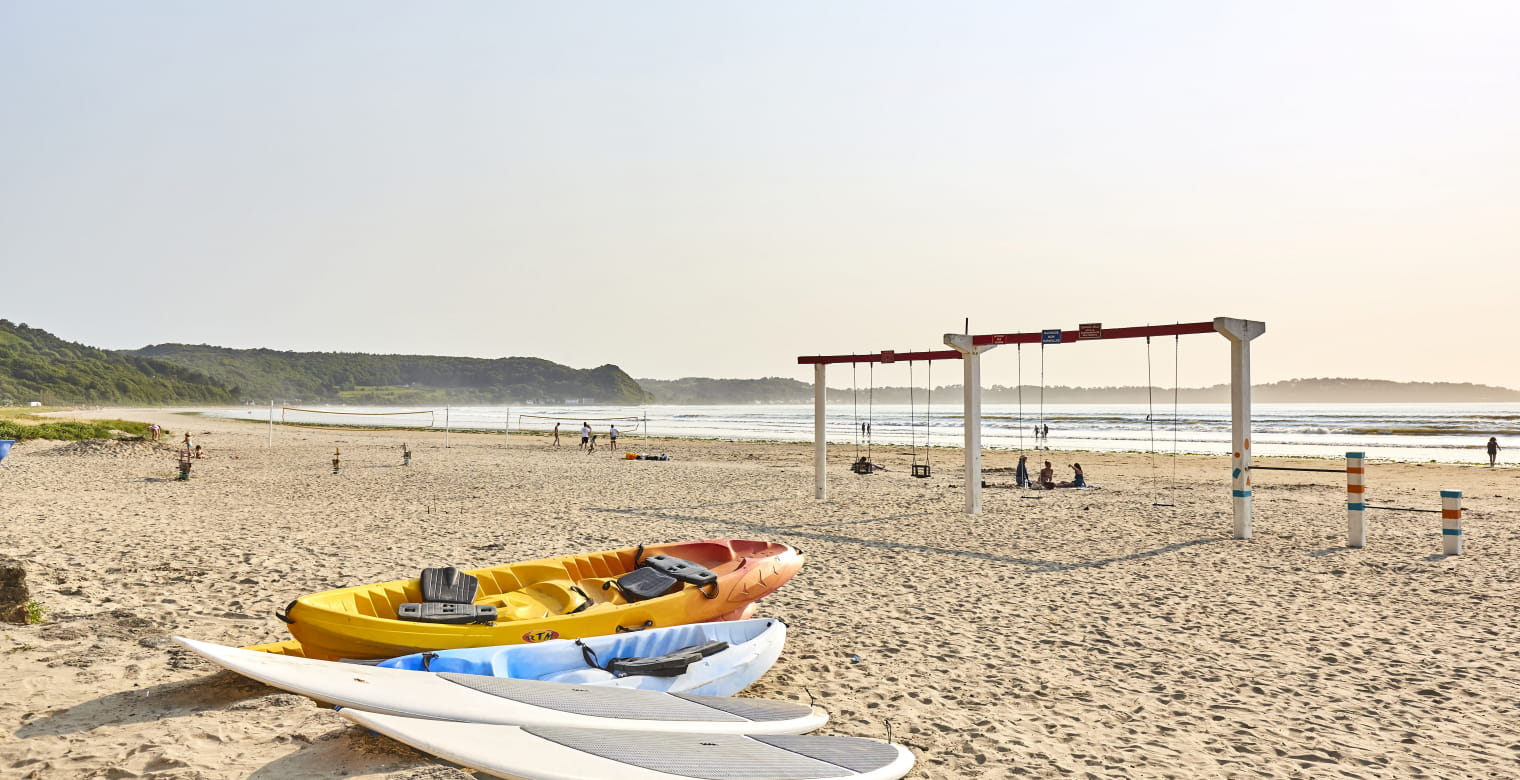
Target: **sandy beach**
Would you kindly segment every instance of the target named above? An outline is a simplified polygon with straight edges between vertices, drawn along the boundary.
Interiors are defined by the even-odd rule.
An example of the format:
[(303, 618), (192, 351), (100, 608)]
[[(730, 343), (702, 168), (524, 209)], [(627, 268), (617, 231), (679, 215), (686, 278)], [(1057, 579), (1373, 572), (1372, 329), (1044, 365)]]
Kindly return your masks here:
[[(48, 611), (42, 625), (0, 625), (0, 776), (22, 778), (465, 778), (448, 764), (347, 724), (328, 708), (216, 669), (168, 640), (174, 634), (239, 646), (288, 638), (273, 611), (306, 592), (414, 576), (425, 566), (478, 566), (645, 543), (720, 537), (771, 539), (801, 547), (809, 561), (794, 581), (761, 603), (760, 613), (788, 621), (790, 642), (778, 665), (745, 695), (816, 702), (833, 713), (822, 734), (893, 737), (919, 756), (912, 778), (1495, 778), (1520, 776), (1520, 509), (1514, 468), (1371, 463), (1368, 492), (1378, 504), (1435, 509), (1440, 488), (1465, 491), (1466, 555), (1442, 557), (1438, 514), (1372, 512), (1367, 548), (1345, 549), (1345, 480), (1337, 474), (1278, 472), (1257, 479), (1254, 540), (1231, 540), (1227, 457), (1047, 453), (1062, 480), (1080, 460), (1094, 490), (987, 490), (984, 516), (963, 515), (959, 449), (935, 449), (932, 479), (910, 479), (908, 448), (876, 448), (886, 472), (864, 478), (848, 472), (851, 447), (832, 449), (830, 500), (814, 501), (809, 445), (630, 440), (623, 449), (670, 454), (669, 462), (630, 461), (526, 436), (418, 433), (276, 429), (271, 449), (264, 426), (150, 410), (108, 410), (88, 415), (160, 422), (172, 431), (168, 443), (23, 442), (0, 467), (0, 552), (24, 560), (32, 597)], [(172, 445), (188, 430), (207, 451), (187, 482), (176, 482)], [(1012, 469), (1015, 453), (990, 452), (988, 469)], [(333, 448), (342, 449), (343, 473), (330, 473)], [(415, 453), (411, 467), (400, 466), (403, 440)]]

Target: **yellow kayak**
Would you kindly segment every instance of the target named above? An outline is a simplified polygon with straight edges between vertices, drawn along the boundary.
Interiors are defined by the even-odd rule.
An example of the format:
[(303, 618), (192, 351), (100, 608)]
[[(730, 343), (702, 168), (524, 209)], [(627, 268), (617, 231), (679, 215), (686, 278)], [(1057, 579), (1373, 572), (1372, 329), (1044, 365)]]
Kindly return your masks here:
[[(297, 598), (279, 617), (287, 623), (294, 640), (253, 646), (248, 649), (327, 660), (387, 658), (425, 651), (536, 642), (559, 638), (577, 638), (746, 616), (755, 601), (789, 581), (805, 562), (801, 552), (784, 544), (759, 541), (723, 539), (645, 546), (524, 562), (463, 572), (479, 580), (473, 605), (496, 608), (492, 623), (452, 624), (398, 619), (398, 612), (414, 611), (422, 599), (421, 579), (401, 580), (327, 591)], [(664, 595), (641, 592), (639, 583), (652, 576), (649, 566), (673, 566), (677, 579)]]

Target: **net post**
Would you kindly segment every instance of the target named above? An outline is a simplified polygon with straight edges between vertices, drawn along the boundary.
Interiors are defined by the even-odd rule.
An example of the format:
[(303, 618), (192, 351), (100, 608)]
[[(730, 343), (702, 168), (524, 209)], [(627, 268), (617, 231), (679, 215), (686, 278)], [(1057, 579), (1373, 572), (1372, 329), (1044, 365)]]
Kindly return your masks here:
[(1445, 555), (1462, 555), (1463, 543), (1463, 517), (1462, 502), (1463, 492), (1459, 490), (1440, 490), (1442, 509), (1442, 527), (1443, 551)]
[(1364, 452), (1346, 452), (1347, 494), (1347, 511), (1348, 533), (1347, 546), (1353, 548), (1361, 548), (1366, 546), (1365, 458)]
[(445, 442), (444, 447), (449, 449), (449, 435), (450, 431), (449, 414), (449, 408), (446, 404), (445, 413)]
[(268, 440), (267, 447), (272, 449), (274, 424), (274, 401), (271, 399), (269, 408), (268, 427)]

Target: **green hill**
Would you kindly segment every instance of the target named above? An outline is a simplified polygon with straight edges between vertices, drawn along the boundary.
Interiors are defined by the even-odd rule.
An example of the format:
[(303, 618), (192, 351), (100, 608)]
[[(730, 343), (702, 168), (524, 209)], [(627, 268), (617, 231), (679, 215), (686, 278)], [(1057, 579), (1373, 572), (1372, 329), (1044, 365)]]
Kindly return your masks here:
[(0, 403), (18, 404), (39, 401), (47, 405), (97, 404), (102, 405), (156, 405), (223, 404), (237, 401), (237, 389), (194, 370), (145, 357), (112, 352), (62, 340), (46, 331), (0, 319)]
[(491, 359), (456, 357), (327, 352), (297, 352), (266, 349), (235, 349), (205, 345), (159, 344), (124, 353), (143, 358), (151, 358), (198, 371), (241, 389), (241, 399), (293, 402), (337, 402), (374, 405), (558, 403), (573, 399), (585, 402), (632, 405), (646, 402), (649, 397), (639, 384), (614, 364), (591, 369), (575, 369), (540, 358), (514, 357)]

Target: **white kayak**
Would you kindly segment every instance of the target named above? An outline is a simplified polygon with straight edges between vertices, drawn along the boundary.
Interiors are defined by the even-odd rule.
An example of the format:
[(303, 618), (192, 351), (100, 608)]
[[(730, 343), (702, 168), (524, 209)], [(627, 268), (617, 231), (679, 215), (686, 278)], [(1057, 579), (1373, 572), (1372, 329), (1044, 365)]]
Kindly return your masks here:
[(444, 721), (629, 730), (772, 734), (800, 734), (815, 729), (827, 722), (828, 714), (819, 708), (791, 702), (665, 692), (448, 673), (382, 668), (271, 654), (175, 637), (176, 641), (213, 662), (252, 679), (329, 704), (366, 711)]
[(744, 690), (765, 674), (781, 654), (786, 639), (786, 625), (778, 619), (752, 619), (671, 626), (606, 636), (553, 640), (537, 643), (416, 653), (380, 662), (378, 667), (479, 675), (724, 696)]
[(839, 778), (862, 780), (894, 780), (907, 774), (916, 762), (912, 753), (902, 746), (873, 739), (802, 735), (759, 735), (610, 731), (573, 728), (530, 726), (524, 727), (433, 721), (341, 709), (339, 714), (357, 724), (464, 767), (511, 780), (783, 780), (819, 780)]

